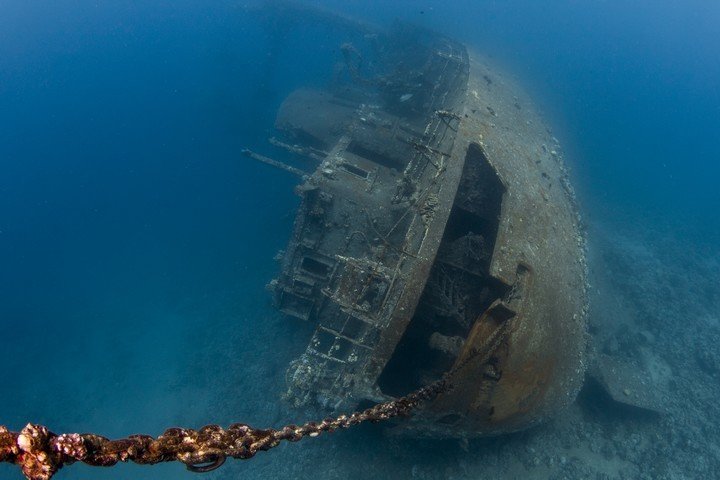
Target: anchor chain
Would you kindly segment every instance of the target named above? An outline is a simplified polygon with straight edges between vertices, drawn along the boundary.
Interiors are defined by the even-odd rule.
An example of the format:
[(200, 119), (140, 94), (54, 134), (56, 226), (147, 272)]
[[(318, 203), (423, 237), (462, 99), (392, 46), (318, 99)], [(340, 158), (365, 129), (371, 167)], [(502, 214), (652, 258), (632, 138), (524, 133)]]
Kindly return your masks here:
[(79, 462), (94, 466), (112, 466), (119, 462), (133, 462), (139, 464), (153, 464), (172, 461), (181, 461), (192, 472), (205, 472), (213, 470), (223, 464), (226, 458), (251, 459), (258, 451), (265, 451), (275, 447), (283, 441), (298, 441), (307, 436), (315, 437), (324, 432), (332, 432), (340, 428), (347, 428), (367, 421), (377, 422), (409, 414), (423, 403), (433, 399), (450, 388), (449, 373), (437, 381), (398, 399), (378, 404), (363, 411), (326, 419), (320, 422), (309, 422), (300, 426), (288, 425), (280, 429), (259, 429), (238, 423), (224, 429), (217, 425), (208, 425), (197, 430), (181, 428), (170, 428), (157, 438), (140, 434), (117, 440), (111, 440), (96, 434), (55, 434), (42, 425), (29, 424), (19, 432), (9, 431), (5, 426), (0, 426), (0, 461), (18, 465), (28, 480), (50, 480), (55, 473), (64, 466)]

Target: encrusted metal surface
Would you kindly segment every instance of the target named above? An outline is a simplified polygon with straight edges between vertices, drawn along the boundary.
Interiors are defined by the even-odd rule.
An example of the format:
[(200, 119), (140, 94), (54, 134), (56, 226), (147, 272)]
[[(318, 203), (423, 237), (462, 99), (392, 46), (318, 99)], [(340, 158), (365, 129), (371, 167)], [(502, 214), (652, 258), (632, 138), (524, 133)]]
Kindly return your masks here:
[(398, 67), (363, 76), (360, 50), (344, 44), (343, 49), (353, 86), (327, 94), (302, 90), (291, 95), (282, 106), (276, 123), (294, 152), (311, 150), (320, 160), (313, 174), (297, 189), (303, 199), (279, 277), (273, 284), (278, 306), (285, 313), (317, 325), (305, 353), (288, 368), (288, 398), (297, 404), (318, 403), (333, 409), (352, 407), (362, 401), (398, 397), (438, 378), (479, 351), (489, 351), (487, 356), (475, 356), (474, 367), (464, 370), (454, 390), (443, 395), (402, 431), (418, 434), (469, 436), (503, 433), (527, 427), (560, 410), (575, 398), (584, 375), (586, 296), (584, 245), (573, 195), (557, 143), (521, 88), (478, 55), (469, 56), (462, 45), (424, 30), (397, 25), (397, 30), (381, 38), (383, 63)]
[(502, 204), (489, 275), (509, 288), (506, 294), (475, 322), (457, 362), (475, 347), (495, 342), (495, 353), (487, 363), (465, 370), (465, 388), (459, 387), (437, 399), (425, 416), (426, 422), (416, 418), (420, 431), (448, 431), (462, 435), (495, 434), (524, 428), (557, 413), (574, 399), (583, 381), (586, 351), (586, 274), (584, 244), (573, 194), (562, 159), (559, 146), (525, 94), (509, 76), (495, 69), (489, 61), (474, 53), (472, 57), (470, 79), (465, 101), (463, 119), (455, 146), (459, 155), (466, 148), (479, 148), (503, 185)]
[[(332, 95), (301, 90), (290, 95), (279, 111), (277, 126), (298, 140), (306, 142), (315, 149), (330, 149), (311, 177), (297, 189), (303, 198), (291, 242), (285, 254), (280, 278), (273, 284), (279, 309), (292, 316), (316, 323), (317, 327), (305, 353), (291, 366), (288, 373), (289, 395), (296, 403), (318, 401), (337, 408), (355, 405), (362, 399), (386, 399), (375, 383), (409, 323), (424, 287), (454, 197), (463, 163), (450, 161), (450, 153), (460, 118), (447, 112), (465, 92), (469, 59), (462, 45), (419, 29), (404, 27), (388, 39), (411, 45), (414, 56), (383, 76), (374, 78), (351, 110), (353, 99), (342, 92)], [(399, 53), (392, 48), (382, 56), (388, 63)]]

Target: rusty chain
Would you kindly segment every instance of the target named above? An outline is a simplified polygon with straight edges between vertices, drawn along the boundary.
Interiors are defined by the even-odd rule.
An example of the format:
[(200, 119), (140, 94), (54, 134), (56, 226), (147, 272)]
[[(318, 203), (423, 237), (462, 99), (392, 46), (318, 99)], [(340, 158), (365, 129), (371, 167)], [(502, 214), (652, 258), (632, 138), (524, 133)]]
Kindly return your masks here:
[(316, 437), (325, 432), (332, 432), (340, 428), (348, 428), (367, 421), (378, 422), (397, 417), (407, 416), (421, 405), (452, 389), (452, 378), (461, 370), (476, 361), (484, 363), (494, 350), (493, 344), (489, 341), (481, 348), (475, 348), (460, 362), (438, 380), (403, 397), (378, 404), (362, 411), (297, 426), (292, 424), (279, 429), (258, 429), (237, 422), (224, 429), (217, 425), (207, 425), (198, 430), (179, 428), (169, 428), (157, 438), (141, 434), (131, 435), (124, 439), (112, 440), (99, 435), (88, 433), (55, 434), (43, 425), (28, 424), (19, 432), (10, 431), (0, 424), (0, 463), (6, 462), (18, 465), (28, 480), (49, 480), (64, 466), (79, 462), (94, 466), (112, 466), (120, 462), (131, 462), (147, 465), (180, 460), (192, 472), (207, 472), (222, 466), (228, 457), (239, 459), (251, 459), (258, 451), (267, 451), (285, 441), (296, 442), (307, 436)]
[(283, 441), (298, 441), (306, 436), (315, 437), (322, 433), (350, 427), (366, 421), (377, 422), (400, 416), (407, 416), (422, 403), (433, 399), (450, 387), (448, 373), (443, 378), (404, 397), (376, 405), (363, 411), (326, 419), (320, 422), (308, 422), (301, 426), (289, 425), (279, 429), (257, 429), (244, 424), (232, 424), (226, 430), (217, 425), (204, 426), (198, 430), (179, 428), (170, 428), (157, 438), (146, 435), (134, 435), (118, 440), (111, 440), (95, 434), (55, 434), (42, 425), (29, 424), (19, 432), (9, 431), (5, 426), (0, 426), (0, 461), (18, 465), (28, 480), (49, 480), (63, 466), (81, 462), (94, 466), (112, 466), (119, 462), (133, 462), (139, 464), (154, 464), (162, 462), (179, 461), (185, 464), (189, 470), (196, 472), (207, 472), (221, 466), (226, 458), (251, 459), (257, 452), (269, 450)]

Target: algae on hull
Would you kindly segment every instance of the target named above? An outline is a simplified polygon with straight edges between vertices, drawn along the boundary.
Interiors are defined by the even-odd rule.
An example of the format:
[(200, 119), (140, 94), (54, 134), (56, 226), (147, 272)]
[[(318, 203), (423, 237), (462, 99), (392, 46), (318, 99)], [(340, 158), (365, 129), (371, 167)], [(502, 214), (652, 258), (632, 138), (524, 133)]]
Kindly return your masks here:
[(287, 369), (288, 396), (295, 404), (318, 403), (334, 410), (349, 410), (366, 400), (377, 401), (398, 397), (435, 380), (454, 367), (466, 363), (454, 378), (452, 387), (402, 427), (405, 431), (446, 436), (474, 436), (519, 430), (556, 412), (574, 399), (584, 376), (586, 299), (584, 247), (573, 197), (556, 145), (526, 96), (510, 81), (456, 41), (423, 29), (397, 23), (390, 31), (366, 35), (368, 46), (342, 45), (343, 61), (328, 91), (301, 89), (291, 94), (280, 108), (276, 123), (280, 137), (271, 140), (312, 163), (313, 169), (297, 189), (302, 199), (279, 277), (271, 283), (279, 310), (316, 325), (305, 352)]

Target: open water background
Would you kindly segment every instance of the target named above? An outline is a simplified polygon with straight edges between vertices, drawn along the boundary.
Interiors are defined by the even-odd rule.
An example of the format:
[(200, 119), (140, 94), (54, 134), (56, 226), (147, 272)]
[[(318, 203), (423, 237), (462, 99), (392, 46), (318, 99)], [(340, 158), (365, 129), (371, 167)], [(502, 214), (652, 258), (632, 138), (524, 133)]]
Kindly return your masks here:
[[(157, 1), (145, 2), (36, 1), (0, 0), (0, 423), (17, 430), (29, 421), (50, 425), (54, 431), (95, 431), (114, 438), (137, 432), (156, 434), (171, 425), (195, 426), (241, 420), (257, 426), (279, 426), (298, 415), (280, 402), (285, 364), (306, 346), (307, 327), (279, 317), (263, 287), (278, 272), (273, 257), (287, 243), (297, 202), (294, 177), (242, 159), (243, 146), (265, 152), (278, 105), (298, 85), (324, 86), (339, 55), (342, 32), (295, 18), (293, 24), (248, 9), (244, 2)], [(600, 227), (607, 237), (635, 235), (649, 241), (671, 243), (668, 261), (694, 251), (717, 259), (720, 236), (720, 3), (705, 1), (535, 1), (374, 2), (337, 0), (313, 3), (384, 25), (397, 17), (442, 31), (493, 57), (524, 80), (563, 145), (587, 223)], [(409, 478), (433, 461), (431, 445), (411, 442), (400, 458), (386, 455), (382, 437), (371, 427), (318, 440), (314, 445), (287, 445), (250, 462), (228, 464), (218, 476), (268, 479), (288, 471), (300, 478), (334, 478), (345, 473), (360, 478)], [(101, 471), (74, 465), (57, 478), (193, 478), (179, 464), (150, 467), (124, 466)], [(717, 302), (718, 278), (703, 278), (707, 295)], [(0, 479), (22, 478), (10, 466), (0, 466)], [(303, 460), (302, 449), (309, 449), (322, 463)], [(371, 466), (362, 462), (370, 453), (376, 459)]]

